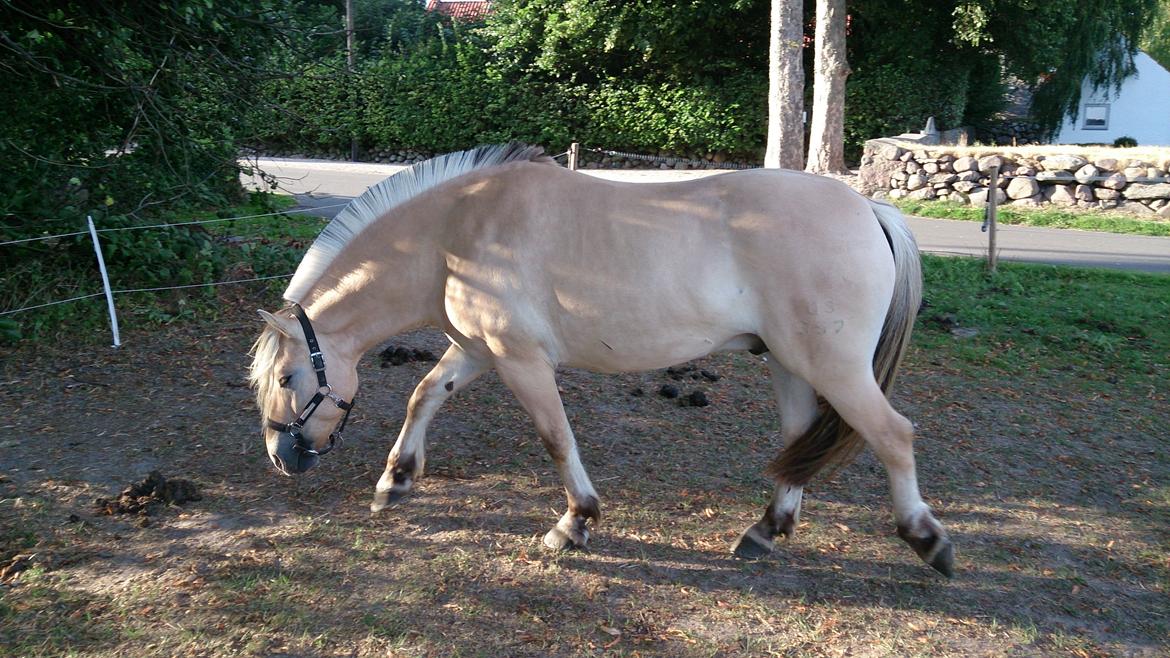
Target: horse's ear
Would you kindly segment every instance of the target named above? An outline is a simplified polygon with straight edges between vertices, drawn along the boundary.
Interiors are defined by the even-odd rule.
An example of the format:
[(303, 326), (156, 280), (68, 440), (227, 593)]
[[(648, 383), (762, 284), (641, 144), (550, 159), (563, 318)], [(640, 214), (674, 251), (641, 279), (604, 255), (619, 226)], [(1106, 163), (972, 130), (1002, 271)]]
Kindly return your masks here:
[(258, 309), (259, 314), (268, 325), (287, 337), (290, 337), (290, 332), (282, 323), (278, 317), (262, 309)]

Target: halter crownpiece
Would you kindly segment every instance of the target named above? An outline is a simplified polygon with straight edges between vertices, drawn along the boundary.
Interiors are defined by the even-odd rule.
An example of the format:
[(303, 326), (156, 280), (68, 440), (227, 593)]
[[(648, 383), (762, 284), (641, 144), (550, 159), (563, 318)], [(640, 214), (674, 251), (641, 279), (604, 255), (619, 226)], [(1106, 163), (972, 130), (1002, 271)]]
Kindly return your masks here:
[[(269, 418), (266, 425), (271, 429), (290, 434), (294, 440), (294, 449), (312, 455), (324, 455), (331, 451), (343, 441), (342, 434), (353, 406), (353, 400), (348, 402), (335, 393), (327, 381), (323, 355), (311, 324), (303, 308), (295, 302), (292, 306), (292, 311), (302, 327), (319, 387), (317, 391), (294, 420), (288, 423), (279, 423)], [(309, 444), (302, 432), (304, 426), (325, 399), (329, 399), (339, 408), (345, 412), (340, 424), (329, 436), (329, 445), (318, 451)]]

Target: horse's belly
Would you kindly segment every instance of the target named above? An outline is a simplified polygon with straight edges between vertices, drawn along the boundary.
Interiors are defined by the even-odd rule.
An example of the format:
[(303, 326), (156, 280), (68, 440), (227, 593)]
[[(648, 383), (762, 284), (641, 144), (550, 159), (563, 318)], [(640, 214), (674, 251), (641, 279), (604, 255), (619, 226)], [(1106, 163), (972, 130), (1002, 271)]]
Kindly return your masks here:
[(763, 345), (757, 337), (730, 323), (711, 321), (682, 324), (650, 322), (630, 324), (620, 323), (561, 323), (558, 361), (565, 365), (600, 372), (631, 372), (662, 368), (702, 357), (716, 351), (731, 349), (752, 349)]
[(590, 279), (583, 277), (554, 286), (554, 298), (548, 311), (559, 349), (558, 360), (566, 365), (604, 372), (639, 371), (666, 367), (700, 357), (721, 349), (737, 336), (754, 333), (756, 323), (756, 296), (731, 267), (712, 267), (711, 262), (720, 260), (708, 257), (706, 267), (664, 268), (636, 273), (620, 273), (620, 268), (602, 269)]

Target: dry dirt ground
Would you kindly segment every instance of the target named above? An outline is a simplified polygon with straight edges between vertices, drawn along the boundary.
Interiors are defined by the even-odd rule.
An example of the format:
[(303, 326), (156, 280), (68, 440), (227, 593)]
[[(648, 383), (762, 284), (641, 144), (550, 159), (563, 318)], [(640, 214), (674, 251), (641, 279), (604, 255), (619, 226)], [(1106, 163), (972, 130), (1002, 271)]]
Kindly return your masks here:
[[(1168, 655), (1170, 595), (1167, 411), (1164, 397), (1119, 400), (1082, 393), (1070, 373), (1038, 372), (1029, 380), (989, 380), (917, 350), (910, 355), (895, 403), (919, 424), (918, 459), (922, 490), (957, 543), (957, 574), (948, 582), (926, 567), (894, 536), (884, 474), (870, 455), (809, 487), (799, 536), (759, 563), (733, 560), (728, 546), (761, 512), (770, 491), (762, 468), (777, 446), (778, 423), (764, 366), (747, 354), (708, 358), (698, 365), (722, 378), (672, 380), (664, 371), (618, 376), (563, 372), (563, 398), (602, 501), (603, 520), (588, 551), (551, 555), (539, 541), (564, 508), (562, 489), (526, 415), (491, 374), (448, 403), (431, 428), (427, 475), (398, 507), (371, 516), (367, 506), (413, 385), (430, 367), (424, 361), (381, 367), (377, 349), (362, 364), (363, 386), (345, 444), (312, 473), (296, 479), (278, 476), (264, 454), (251, 392), (245, 386), (246, 353), (259, 326), (250, 309), (275, 302), (275, 293), (227, 301), (223, 317), (152, 332), (130, 332), (122, 349), (63, 341), (38, 351), (25, 346), (0, 356), (4, 411), (0, 424), (0, 654), (116, 656), (413, 656)], [(104, 514), (94, 499), (111, 499), (152, 472), (194, 482), (203, 498), (180, 505), (155, 505), (152, 514)], [(707, 393), (709, 407), (682, 407), (657, 393), (665, 383)], [(418, 332), (392, 344), (441, 352), (445, 339), (436, 332)]]

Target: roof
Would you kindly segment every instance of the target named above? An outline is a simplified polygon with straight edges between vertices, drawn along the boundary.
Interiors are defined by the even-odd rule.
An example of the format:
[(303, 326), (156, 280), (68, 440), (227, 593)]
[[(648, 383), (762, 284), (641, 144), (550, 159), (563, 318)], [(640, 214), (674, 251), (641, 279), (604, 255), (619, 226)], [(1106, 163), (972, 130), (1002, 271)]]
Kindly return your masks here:
[(431, 11), (437, 11), (444, 15), (459, 19), (478, 20), (485, 18), (491, 11), (492, 0), (428, 0), (426, 10)]

